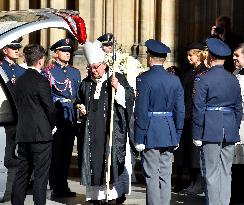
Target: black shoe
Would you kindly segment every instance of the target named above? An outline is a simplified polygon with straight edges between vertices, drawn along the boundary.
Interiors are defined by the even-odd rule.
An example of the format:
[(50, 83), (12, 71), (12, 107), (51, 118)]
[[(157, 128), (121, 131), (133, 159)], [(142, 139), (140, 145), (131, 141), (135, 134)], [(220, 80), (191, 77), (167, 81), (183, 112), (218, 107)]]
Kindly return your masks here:
[(32, 190), (34, 185), (34, 180), (31, 179), (28, 184), (27, 187), (28, 190)]
[(88, 202), (93, 205), (107, 205), (106, 201), (104, 200), (89, 200)]
[(172, 188), (172, 192), (177, 193), (178, 193), (184, 189), (180, 186), (174, 186), (176, 187)]
[(53, 197), (76, 197), (76, 192), (69, 191), (65, 191), (59, 192), (61, 191), (56, 192), (58, 191), (53, 191), (52, 194)]
[(122, 196), (116, 199), (116, 204), (123, 204), (124, 203), (126, 199), (125, 194), (122, 194)]

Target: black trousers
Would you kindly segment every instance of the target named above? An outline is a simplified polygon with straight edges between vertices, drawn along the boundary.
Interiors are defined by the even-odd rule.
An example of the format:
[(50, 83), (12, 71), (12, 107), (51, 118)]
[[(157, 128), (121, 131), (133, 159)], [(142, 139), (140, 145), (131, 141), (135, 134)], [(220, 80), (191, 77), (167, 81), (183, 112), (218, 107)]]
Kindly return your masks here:
[(53, 144), (53, 152), (51, 165), (50, 174), (50, 185), (54, 192), (63, 193), (69, 191), (67, 179), (68, 178), (68, 174), (71, 161), (72, 154), (76, 130), (74, 125), (69, 122), (65, 123), (62, 123), (62, 126), (58, 125), (57, 126), (57, 130), (55, 134), (53, 135), (54, 139)]
[(46, 205), (46, 194), (50, 165), (51, 161), (52, 147), (52, 142), (50, 141), (48, 142), (24, 143), (18, 143), (18, 156), (20, 160), (15, 178), (13, 183), (12, 190), (12, 199), (11, 201), (13, 205), (24, 205), (24, 201), (26, 196), (27, 188), (28, 183), (31, 170), (33, 166), (34, 172), (33, 200), (35, 205)]
[(16, 132), (16, 126), (7, 126), (5, 127), (6, 137), (6, 145), (5, 150), (4, 163), (5, 167), (9, 168), (13, 167), (17, 167), (19, 161), (17, 157), (15, 157), (15, 150), (16, 144), (15, 140)]

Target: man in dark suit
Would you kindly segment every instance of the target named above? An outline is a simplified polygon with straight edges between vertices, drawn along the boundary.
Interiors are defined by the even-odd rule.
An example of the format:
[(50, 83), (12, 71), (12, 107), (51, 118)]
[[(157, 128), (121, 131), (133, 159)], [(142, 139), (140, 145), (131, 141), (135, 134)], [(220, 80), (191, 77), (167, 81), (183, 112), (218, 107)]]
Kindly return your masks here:
[(147, 60), (150, 70), (137, 77), (137, 93), (135, 107), (135, 137), (136, 149), (139, 151), (143, 151), (143, 166), (147, 189), (147, 205), (158, 205), (160, 204), (169, 205), (171, 198), (171, 179), (172, 169), (173, 151), (179, 144), (184, 122), (184, 93), (179, 78), (173, 74), (166, 71), (163, 66), (168, 52), (169, 54), (171, 49), (161, 42), (150, 38), (145, 44), (147, 48)]
[(231, 191), (231, 169), (234, 157), (234, 143), (240, 141), (239, 130), (242, 117), (242, 99), (240, 86), (236, 77), (224, 69), (224, 61), (231, 53), (231, 49), (222, 40), (215, 38), (210, 38), (206, 41), (208, 49), (208, 56), (207, 60), (210, 67), (209, 71), (202, 75), (195, 78), (194, 88), (195, 92), (193, 100), (194, 104), (193, 109), (193, 130), (192, 128), (193, 141), (196, 146), (201, 146), (200, 150), (201, 154), (201, 167), (205, 185), (206, 204), (215, 204), (228, 205), (230, 201)]
[(55, 109), (52, 100), (49, 82), (45, 77), (40, 74), (44, 64), (45, 51), (44, 48), (36, 44), (26, 45), (23, 51), (26, 62), (29, 68), (16, 82), (15, 89), (15, 97), (18, 114), (18, 119), (16, 139), (18, 144), (18, 156), (20, 160), (18, 167), (18, 170), (15, 177), (12, 190), (12, 205), (24, 205), (29, 174), (32, 171), (30, 167), (34, 167), (34, 179), (33, 196), (34, 204), (42, 205), (46, 204), (46, 192), (49, 173), (49, 169), (51, 160), (52, 136), (52, 128), (54, 127), (55, 119)]

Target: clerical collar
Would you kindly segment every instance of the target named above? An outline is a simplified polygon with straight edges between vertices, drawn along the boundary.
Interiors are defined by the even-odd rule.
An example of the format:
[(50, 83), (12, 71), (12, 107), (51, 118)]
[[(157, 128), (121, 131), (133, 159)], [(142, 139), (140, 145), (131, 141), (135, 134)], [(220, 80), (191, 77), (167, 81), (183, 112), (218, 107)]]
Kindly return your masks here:
[(101, 78), (97, 79), (96, 79), (91, 76), (91, 79), (96, 83), (103, 83), (106, 79), (107, 81), (107, 73), (105, 72)]
[(37, 71), (37, 72), (41, 73), (41, 70), (35, 67), (31, 66), (27, 67), (30, 68)]

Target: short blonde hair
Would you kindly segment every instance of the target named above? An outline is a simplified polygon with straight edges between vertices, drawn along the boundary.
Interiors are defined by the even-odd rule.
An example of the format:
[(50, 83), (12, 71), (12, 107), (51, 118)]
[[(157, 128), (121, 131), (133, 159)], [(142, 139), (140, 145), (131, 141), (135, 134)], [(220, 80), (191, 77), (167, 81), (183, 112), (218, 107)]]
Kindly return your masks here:
[(205, 51), (198, 49), (191, 49), (189, 50), (188, 50), (187, 54), (190, 55), (196, 55), (199, 59), (202, 63), (206, 58), (207, 56), (205, 52)]

